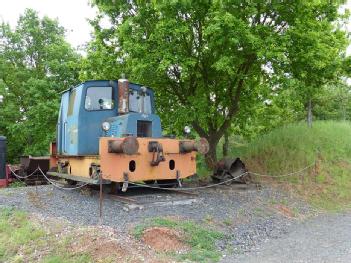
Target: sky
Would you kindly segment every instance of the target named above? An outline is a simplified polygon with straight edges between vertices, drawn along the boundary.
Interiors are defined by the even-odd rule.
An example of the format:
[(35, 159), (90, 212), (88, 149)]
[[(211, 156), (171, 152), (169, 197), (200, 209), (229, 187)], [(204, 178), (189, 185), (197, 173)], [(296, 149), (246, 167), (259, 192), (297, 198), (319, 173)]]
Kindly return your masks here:
[(15, 26), (20, 15), (23, 14), (26, 8), (31, 8), (39, 12), (39, 17), (47, 16), (51, 18), (56, 18), (59, 20), (59, 24), (67, 30), (66, 35), (66, 40), (75, 47), (82, 45), (89, 41), (91, 38), (90, 34), (92, 29), (86, 18), (93, 19), (96, 15), (97, 9), (90, 6), (88, 0), (14, 0), (0, 0), (0, 21), (2, 20), (9, 23), (13, 28)]
[[(57, 18), (60, 24), (67, 30), (66, 35), (66, 40), (75, 47), (78, 47), (88, 42), (91, 38), (91, 33), (92, 29), (87, 20), (89, 18), (95, 18), (97, 11), (97, 9), (90, 6), (89, 0), (0, 0), (0, 21), (2, 20), (9, 23), (13, 28), (15, 26), (20, 14), (23, 14), (26, 8), (31, 8), (39, 12), (39, 16), (42, 17), (46, 15), (52, 18)], [(351, 9), (351, 0), (347, 0), (346, 8)], [(351, 32), (351, 20), (347, 27), (349, 32)], [(351, 51), (351, 45), (348, 50), (350, 55)]]

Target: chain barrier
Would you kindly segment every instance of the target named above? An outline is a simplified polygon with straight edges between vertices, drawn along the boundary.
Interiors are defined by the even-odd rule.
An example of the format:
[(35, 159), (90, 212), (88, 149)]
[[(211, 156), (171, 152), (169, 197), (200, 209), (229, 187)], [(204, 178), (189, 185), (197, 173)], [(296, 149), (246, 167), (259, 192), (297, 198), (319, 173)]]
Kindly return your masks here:
[(314, 162), (303, 168), (297, 171), (285, 174), (278, 175), (274, 175), (262, 174), (254, 172), (249, 172), (249, 174), (250, 174), (262, 177), (268, 177), (275, 178), (288, 177), (296, 174), (300, 174), (304, 171), (314, 166), (315, 166), (316, 162), (315, 160)]
[[(249, 172), (245, 172), (233, 178), (214, 184), (212, 184), (204, 186), (194, 187), (182, 188), (178, 189), (161, 187), (153, 186), (144, 184), (134, 183), (136, 182), (130, 183), (130, 184), (138, 186), (143, 186), (141, 187), (156, 189), (174, 191), (186, 191), (193, 190), (210, 188), (215, 186), (222, 185), (237, 179), (247, 174)], [(54, 181), (49, 179), (41, 169), (38, 165), (38, 168), (30, 175), (23, 177), (21, 177), (13, 172), (10, 167), (10, 170), (16, 177), (24, 179), (29, 177), (33, 175), (36, 171), (39, 171), (48, 182), (54, 186), (60, 189), (67, 190), (74, 190), (79, 189), (89, 184), (90, 183), (86, 183), (82, 185), (75, 187), (68, 187), (70, 188), (60, 186), (55, 183)]]
[(25, 176), (21, 176), (15, 173), (12, 169), (10, 165), (8, 165), (10, 171), (13, 175), (19, 179), (26, 179), (30, 177), (35, 174), (38, 170), (38, 168), (34, 169), (36, 170), (34, 171), (30, 174)]
[(45, 179), (51, 184), (57, 188), (64, 190), (74, 190), (79, 189), (86, 186), (87, 185), (89, 184), (87, 183), (86, 183), (82, 185), (75, 187), (63, 187), (56, 184), (57, 183), (49, 179), (41, 169), (38, 165), (38, 169)]
[(168, 188), (152, 186), (144, 184), (134, 183), (134, 182), (129, 184), (131, 184), (148, 188), (165, 190), (174, 191), (185, 191), (201, 189), (210, 188), (215, 186), (222, 185), (237, 179), (245, 175), (246, 174), (248, 174), (248, 172), (244, 172), (244, 173), (230, 179), (217, 183), (204, 186), (194, 187), (183, 187), (178, 189), (172, 188)]
[[(274, 175), (262, 174), (255, 172), (245, 172), (237, 176), (227, 180), (217, 183), (204, 186), (194, 187), (187, 187), (177, 189), (173, 188), (169, 188), (154, 186), (132, 182), (130, 184), (147, 188), (164, 190), (175, 191), (189, 191), (193, 190), (204, 189), (214, 187), (220, 185), (226, 184), (239, 178), (247, 174), (254, 175), (262, 177), (265, 177), (278, 178), (291, 176), (296, 174), (300, 174), (304, 171), (314, 166), (315, 166), (316, 162), (315, 160), (314, 162), (307, 166), (297, 171), (285, 174), (278, 175)], [(9, 167), (9, 168), (12, 174), (16, 177), (20, 179), (25, 179), (31, 176), (37, 172), (38, 171), (42, 174), (45, 179), (51, 184), (56, 187), (63, 190), (74, 190), (79, 189), (88, 185), (90, 183), (86, 183), (82, 185), (80, 185), (76, 187), (63, 187), (56, 184), (53, 180), (49, 179), (41, 169), (38, 165), (38, 167), (34, 172), (29, 175), (25, 176), (21, 176), (17, 174), (12, 170), (10, 166)]]

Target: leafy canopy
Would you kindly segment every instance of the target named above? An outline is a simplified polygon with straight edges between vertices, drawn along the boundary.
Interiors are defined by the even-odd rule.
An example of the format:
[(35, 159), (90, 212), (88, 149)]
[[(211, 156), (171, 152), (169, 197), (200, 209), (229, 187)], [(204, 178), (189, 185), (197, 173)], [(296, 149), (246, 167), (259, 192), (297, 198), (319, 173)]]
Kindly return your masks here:
[(0, 103), (0, 133), (8, 137), (9, 143), (9, 160), (13, 159), (22, 154), (47, 154), (50, 141), (54, 140), (59, 102), (59, 92), (68, 86), (77, 82), (77, 75), (80, 57), (64, 39), (64, 30), (56, 21), (47, 17), (39, 18), (37, 12), (27, 9), (19, 19), (16, 27), (13, 31), (9, 25), (4, 23), (0, 25), (0, 93), (3, 97), (3, 103)]
[[(132, 80), (154, 87), (157, 91), (159, 111), (166, 127), (176, 129), (187, 123), (191, 123), (199, 135), (208, 138), (211, 147), (210, 158), (215, 159), (215, 147), (222, 136), (240, 116), (246, 116), (250, 113), (253, 105), (264, 101), (274, 85), (277, 94), (289, 83), (298, 83), (302, 93), (311, 87), (317, 87), (338, 76), (347, 43), (346, 33), (336, 26), (341, 17), (338, 13), (338, 8), (342, 2), (318, 1), (261, 1), (257, 0), (243, 1), (209, 0), (203, 1), (113, 1), (94, 0), (101, 13), (94, 21), (96, 37), (92, 43), (93, 50), (98, 52), (90, 52), (90, 56), (98, 57), (117, 72), (126, 72)], [(100, 27), (99, 22), (104, 15), (110, 19), (111, 26), (107, 28)], [(103, 77), (106, 73), (102, 68), (94, 68), (95, 76)], [(113, 50), (112, 56), (106, 55), (105, 50)]]

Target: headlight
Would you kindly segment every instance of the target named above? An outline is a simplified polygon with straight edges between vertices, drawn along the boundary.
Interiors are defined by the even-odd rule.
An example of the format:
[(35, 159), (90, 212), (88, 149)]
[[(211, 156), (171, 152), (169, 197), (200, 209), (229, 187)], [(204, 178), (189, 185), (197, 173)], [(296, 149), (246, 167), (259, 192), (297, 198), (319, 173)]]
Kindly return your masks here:
[(186, 134), (190, 134), (191, 130), (192, 129), (188, 126), (186, 126), (184, 127), (184, 131)]
[(109, 130), (111, 126), (109, 122), (103, 122), (102, 124), (102, 128), (104, 131), (108, 131)]

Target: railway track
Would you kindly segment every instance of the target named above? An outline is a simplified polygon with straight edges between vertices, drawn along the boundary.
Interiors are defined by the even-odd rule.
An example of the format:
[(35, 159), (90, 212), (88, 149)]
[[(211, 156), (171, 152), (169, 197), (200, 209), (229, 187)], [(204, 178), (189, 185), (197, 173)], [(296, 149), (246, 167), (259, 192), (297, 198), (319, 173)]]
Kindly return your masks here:
[(167, 189), (158, 189), (145, 187), (141, 187), (131, 187), (126, 193), (110, 194), (104, 194), (104, 198), (114, 200), (122, 203), (128, 205), (136, 205), (145, 206), (156, 205), (160, 206), (170, 204), (170, 205), (175, 204), (180, 204), (185, 201), (189, 202), (189, 200), (195, 201), (195, 199), (200, 195), (197, 193), (189, 192), (180, 190), (176, 188), (174, 189), (171, 188)]

